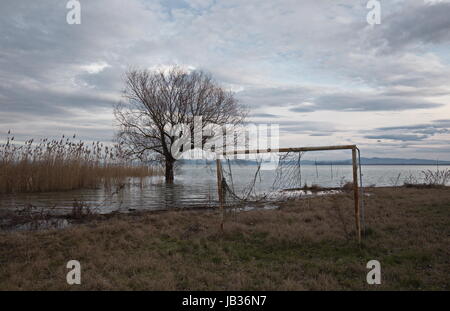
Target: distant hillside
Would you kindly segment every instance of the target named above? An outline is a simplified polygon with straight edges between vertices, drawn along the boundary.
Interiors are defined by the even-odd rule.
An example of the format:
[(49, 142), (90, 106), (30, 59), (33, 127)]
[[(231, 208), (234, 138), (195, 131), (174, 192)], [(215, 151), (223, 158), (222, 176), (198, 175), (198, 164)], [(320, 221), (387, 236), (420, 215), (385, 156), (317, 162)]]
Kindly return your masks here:
[[(361, 157), (361, 165), (438, 165), (450, 165), (450, 161), (442, 161), (423, 159), (415, 159), (393, 158), (380, 158), (376, 157), (372, 158), (367, 158)], [(345, 160), (332, 160), (322, 161), (306, 160), (306, 159), (301, 161), (301, 165), (330, 165), (331, 163), (334, 165), (351, 165), (352, 162), (351, 159)], [(207, 163), (213, 163), (213, 161), (208, 161), (198, 159), (200, 160), (179, 160), (184, 164), (199, 165), (203, 165)], [(237, 162), (241, 165), (255, 165), (257, 162), (250, 160), (236, 160), (233, 162)]]

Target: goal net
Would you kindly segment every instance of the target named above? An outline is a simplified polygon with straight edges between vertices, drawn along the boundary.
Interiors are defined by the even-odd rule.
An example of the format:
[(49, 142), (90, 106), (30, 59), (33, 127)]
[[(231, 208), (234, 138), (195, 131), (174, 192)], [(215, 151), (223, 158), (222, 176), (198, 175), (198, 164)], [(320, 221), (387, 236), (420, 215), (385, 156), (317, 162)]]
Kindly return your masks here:
[(253, 202), (267, 202), (281, 200), (295, 199), (315, 195), (333, 194), (338, 192), (343, 186), (352, 187), (353, 167), (349, 165), (333, 165), (332, 161), (321, 161), (311, 157), (312, 152), (307, 152), (307, 148), (293, 148), (272, 152), (245, 154), (245, 158), (239, 157), (235, 154), (224, 154), (217, 164), (218, 174), (219, 197), (226, 206), (232, 205), (247, 204)]

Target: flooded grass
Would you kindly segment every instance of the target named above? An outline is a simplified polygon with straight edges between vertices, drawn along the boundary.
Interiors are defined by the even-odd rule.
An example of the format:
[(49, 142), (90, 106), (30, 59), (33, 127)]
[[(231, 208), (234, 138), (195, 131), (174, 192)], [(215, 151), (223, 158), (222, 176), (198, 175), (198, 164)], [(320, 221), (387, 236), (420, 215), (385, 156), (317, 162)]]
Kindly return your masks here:
[[(279, 209), (265, 210), (257, 209), (226, 215), (224, 233), (220, 231), (220, 212), (210, 209), (202, 211), (137, 212), (126, 214), (97, 215), (65, 229), (22, 232), (0, 233), (0, 289), (49, 289), (108, 290), (114, 289), (135, 290), (393, 290), (450, 290), (448, 272), (450, 253), (447, 240), (450, 235), (450, 188), (427, 189), (405, 188), (379, 188), (367, 189), (372, 194), (366, 198), (366, 233), (360, 248), (355, 240), (352, 193), (342, 193), (331, 196), (308, 197), (302, 200), (291, 200), (279, 205)], [(78, 259), (82, 267), (82, 284), (70, 287), (65, 281), (67, 260)], [(380, 260), (382, 272), (382, 285), (371, 286), (366, 283), (366, 263), (373, 259)]]

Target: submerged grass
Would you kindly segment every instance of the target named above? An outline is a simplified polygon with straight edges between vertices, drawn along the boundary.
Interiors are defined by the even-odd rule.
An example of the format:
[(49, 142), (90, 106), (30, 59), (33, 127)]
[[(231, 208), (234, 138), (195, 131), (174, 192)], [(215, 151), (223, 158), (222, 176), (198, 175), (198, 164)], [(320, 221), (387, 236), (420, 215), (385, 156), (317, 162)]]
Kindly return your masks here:
[(75, 142), (75, 136), (68, 138), (63, 136), (60, 140), (41, 139), (37, 144), (31, 139), (19, 144), (14, 142), (14, 137), (8, 136), (5, 143), (0, 145), (0, 194), (5, 193), (36, 192), (71, 190), (85, 188), (95, 188), (100, 186), (113, 187), (122, 182), (127, 177), (143, 177), (160, 174), (159, 170), (145, 165), (138, 165), (126, 159), (119, 145), (109, 147), (97, 142), (88, 145), (81, 141)]
[[(371, 194), (366, 199), (366, 235), (360, 248), (354, 240), (353, 201), (350, 193), (284, 202), (279, 210), (254, 210), (226, 216), (224, 233), (220, 232), (220, 216), (216, 210), (100, 215), (83, 224), (56, 231), (0, 233), (0, 289), (54, 289), (109, 290), (114, 289), (137, 290), (378, 290), (450, 290), (449, 276), (450, 252), (448, 245), (450, 233), (450, 189), (374, 188), (367, 191)], [(80, 260), (82, 268), (82, 285), (70, 286), (66, 284), (66, 262), (72, 259)], [(373, 259), (380, 260), (382, 272), (382, 285), (373, 286), (366, 284), (366, 263)]]

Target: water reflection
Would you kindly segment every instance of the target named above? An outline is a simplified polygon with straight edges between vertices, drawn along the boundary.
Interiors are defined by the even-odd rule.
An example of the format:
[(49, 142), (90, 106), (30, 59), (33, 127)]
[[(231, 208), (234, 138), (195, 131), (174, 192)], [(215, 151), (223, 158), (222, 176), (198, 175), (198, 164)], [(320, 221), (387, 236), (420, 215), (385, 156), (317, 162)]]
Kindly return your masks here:
[[(179, 171), (174, 184), (166, 185), (162, 177), (154, 177), (142, 179), (129, 179), (125, 187), (119, 191), (115, 189), (98, 189), (58, 192), (5, 195), (0, 195), (0, 208), (21, 208), (30, 204), (39, 208), (53, 208), (56, 213), (64, 213), (71, 210), (74, 200), (80, 201), (101, 213), (116, 211), (174, 209), (190, 207), (209, 207), (217, 205), (217, 192), (215, 170), (214, 166), (210, 167), (200, 166), (184, 166)], [(403, 166), (363, 166), (364, 185), (393, 186), (394, 180), (399, 180), (401, 184), (403, 179), (412, 174), (418, 177), (419, 182), (421, 170), (431, 169), (429, 166)], [(302, 166), (302, 184), (318, 184), (324, 187), (338, 187), (345, 181), (351, 180), (352, 174), (352, 166), (335, 166), (331, 168), (326, 166)], [(236, 189), (243, 189), (254, 176), (255, 167), (249, 166), (236, 166), (233, 172), (233, 182)], [(270, 191), (275, 173), (271, 170), (263, 171), (257, 185), (258, 191)]]

